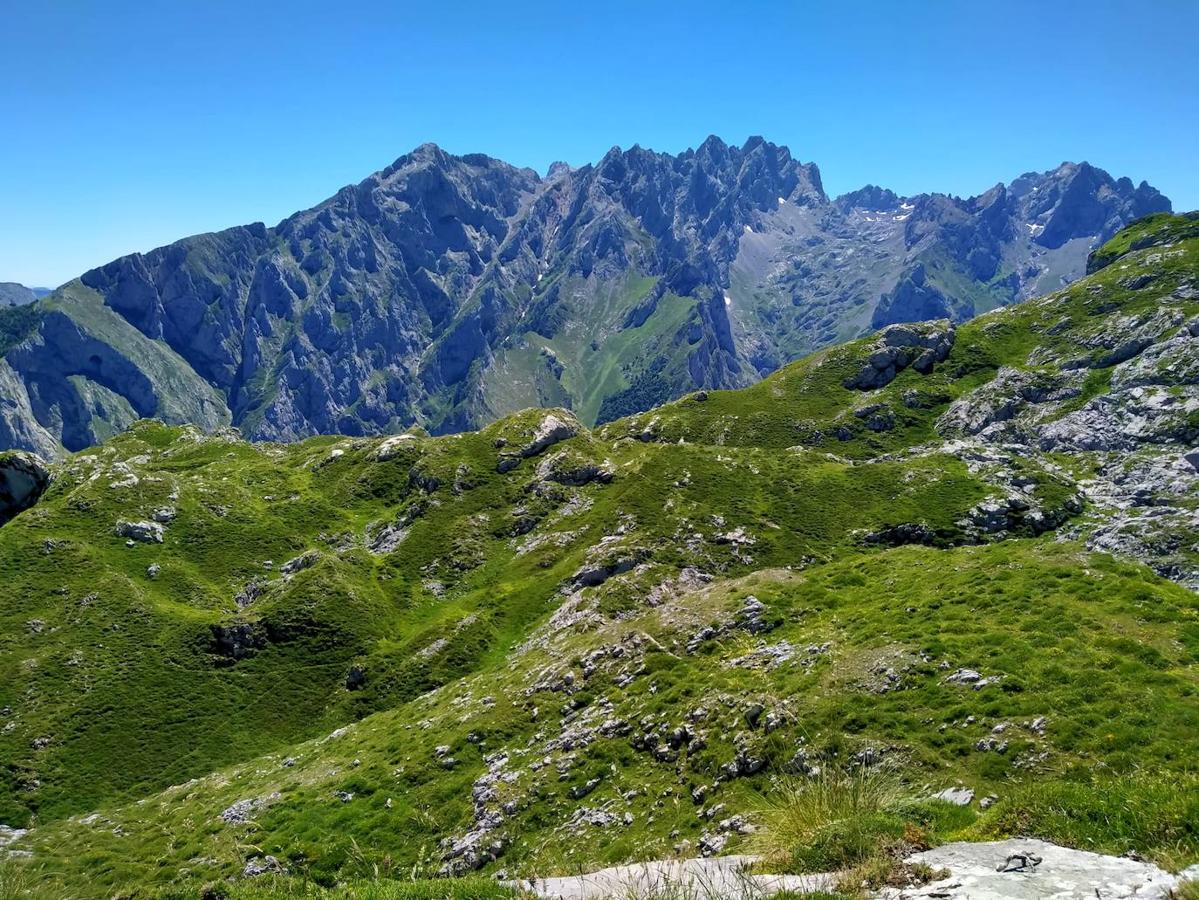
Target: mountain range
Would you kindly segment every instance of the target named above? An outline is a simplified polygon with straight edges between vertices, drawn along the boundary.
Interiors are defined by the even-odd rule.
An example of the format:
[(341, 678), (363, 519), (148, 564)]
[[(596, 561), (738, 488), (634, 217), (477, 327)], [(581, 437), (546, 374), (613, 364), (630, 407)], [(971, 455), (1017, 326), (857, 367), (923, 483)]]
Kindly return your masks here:
[(52, 457), (89, 446), (147, 415), (210, 430), (233, 423), (250, 439), (292, 440), (319, 433), (382, 434), (416, 424), (435, 434), (471, 429), (527, 406), (570, 407), (587, 425), (608, 421), (695, 390), (750, 385), (788, 361), (890, 323), (947, 317), (957, 322), (1060, 286), (1082, 275), (1088, 252), (1134, 218), (1171, 208), (1163, 194), (1083, 163), (1021, 176), (969, 200), (935, 193), (906, 198), (873, 185), (835, 199), (826, 196), (817, 167), (756, 136), (737, 148), (711, 136), (698, 148), (675, 155), (615, 147), (597, 163), (577, 168), (555, 163), (546, 176), (481, 155), (454, 156), (428, 144), (316, 206), (269, 228), (259, 223), (192, 237), (147, 253), (128, 255), (84, 274), (30, 308), (0, 312), (0, 447), (27, 448)]

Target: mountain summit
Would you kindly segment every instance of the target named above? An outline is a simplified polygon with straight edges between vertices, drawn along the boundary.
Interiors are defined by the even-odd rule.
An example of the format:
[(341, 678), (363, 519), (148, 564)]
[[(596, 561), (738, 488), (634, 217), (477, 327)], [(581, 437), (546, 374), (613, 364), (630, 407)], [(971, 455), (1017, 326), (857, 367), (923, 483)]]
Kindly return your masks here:
[(565, 405), (587, 423), (603, 422), (703, 387), (748, 386), (787, 361), (886, 324), (944, 316), (958, 321), (1065, 284), (1083, 273), (1087, 253), (1132, 219), (1171, 207), (1159, 192), (1083, 163), (1026, 175), (967, 200), (936, 193), (905, 198), (874, 185), (832, 200), (826, 195), (816, 166), (757, 136), (737, 148), (714, 136), (678, 155), (615, 147), (593, 166), (554, 166), (546, 176), (481, 155), (454, 156), (428, 143), (360, 183), (270, 228), (259, 223), (189, 238), (91, 270), (20, 314), (0, 310), (0, 447), (30, 449), (51, 456), (83, 448), (148, 415), (209, 430), (233, 423), (253, 439), (291, 440), (318, 433), (379, 434), (418, 424), (435, 433), (463, 430), (531, 405)]

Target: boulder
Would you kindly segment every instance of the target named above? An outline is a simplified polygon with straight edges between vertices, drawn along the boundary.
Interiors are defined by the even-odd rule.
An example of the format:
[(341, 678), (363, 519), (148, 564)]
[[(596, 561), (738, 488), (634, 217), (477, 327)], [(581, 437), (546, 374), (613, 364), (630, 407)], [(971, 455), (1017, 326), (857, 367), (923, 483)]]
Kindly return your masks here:
[[(502, 474), (515, 468), (521, 460), (535, 456), (551, 446), (573, 437), (581, 431), (581, 425), (573, 415), (563, 410), (559, 410), (546, 413), (538, 424), (530, 432), (526, 432), (528, 439), (515, 451), (506, 451), (501, 454), (497, 462), (496, 471)], [(505, 439), (504, 444), (499, 446), (508, 446)]]
[(947, 318), (924, 323), (891, 325), (880, 332), (871, 348), (865, 365), (842, 383), (848, 389), (871, 390), (886, 386), (904, 369), (911, 367), (922, 374), (930, 373), (935, 365), (945, 360), (953, 346), (956, 334), (953, 324)]
[(956, 788), (947, 788), (934, 795), (934, 799), (958, 806), (966, 806), (970, 805), (974, 797), (974, 792), (971, 788), (958, 787)]
[(119, 536), (134, 542), (145, 543), (164, 543), (164, 528), (161, 523), (149, 521), (122, 521), (117, 522), (116, 532)]
[(0, 525), (34, 505), (49, 485), (51, 476), (46, 464), (36, 455), (28, 452), (15, 451), (0, 453)]

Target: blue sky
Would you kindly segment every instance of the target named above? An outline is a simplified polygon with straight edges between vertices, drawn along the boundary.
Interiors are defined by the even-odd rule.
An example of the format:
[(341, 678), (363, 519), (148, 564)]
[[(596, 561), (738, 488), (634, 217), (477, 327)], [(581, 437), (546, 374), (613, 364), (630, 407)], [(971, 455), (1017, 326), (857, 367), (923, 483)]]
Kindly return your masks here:
[(1199, 1), (1159, 0), (1149, 3), (897, 0), (893, 2), (561, 3), (388, 3), (365, 0), (146, 0), (0, 0), (4, 48), (0, 59), (0, 279), (51, 286), (126, 252), (148, 249), (186, 235), (252, 221), (274, 222), (360, 179), (423, 142), (435, 141), (453, 152), (482, 152), (543, 171), (556, 158), (578, 165), (598, 159), (613, 144), (678, 152), (713, 132), (734, 143), (759, 133), (819, 165), (830, 194), (876, 182), (905, 194), (936, 189), (968, 196), (1023, 172), (1081, 159), (1159, 187), (1183, 210), (1199, 206), (1199, 80), (1192, 60), (1199, 37)]

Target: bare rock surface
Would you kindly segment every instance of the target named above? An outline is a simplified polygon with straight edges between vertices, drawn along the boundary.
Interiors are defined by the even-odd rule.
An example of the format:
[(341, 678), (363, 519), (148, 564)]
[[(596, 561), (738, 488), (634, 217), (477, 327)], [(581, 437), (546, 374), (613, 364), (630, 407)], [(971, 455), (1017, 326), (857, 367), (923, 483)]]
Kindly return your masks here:
[[(915, 855), (908, 861), (948, 870), (951, 875), (920, 887), (887, 891), (882, 895), (889, 900), (928, 898), (955, 900), (1083, 900), (1126, 898), (1167, 898), (1180, 879), (1148, 862), (1061, 847), (1041, 840), (1017, 838), (1003, 841), (975, 843), (961, 842), (948, 844)], [(1020, 855), (1027, 855), (1029, 865), (1021, 865)]]
[(760, 898), (786, 891), (800, 894), (833, 890), (833, 877), (828, 875), (750, 875), (749, 868), (756, 858), (748, 856), (724, 856), (699, 859), (653, 861), (604, 869), (584, 875), (537, 879), (509, 883), (514, 887), (552, 900), (584, 900), (588, 898), (640, 898), (676, 896), (697, 900), (723, 900), (727, 898)]
[[(1169, 898), (1190, 872), (1173, 875), (1148, 862), (1062, 847), (1042, 840), (1017, 838), (1002, 841), (952, 843), (913, 855), (907, 862), (922, 863), (948, 874), (925, 885), (902, 888), (886, 888), (876, 895), (880, 900), (917, 900), (924, 897), (945, 900), (1106, 900)], [(587, 900), (591, 898), (643, 898), (678, 896), (696, 900), (763, 898), (783, 892), (802, 894), (836, 891), (838, 873), (795, 875), (752, 874), (750, 869), (757, 857), (734, 855), (682, 860), (660, 860), (604, 869), (589, 874), (507, 882), (513, 887), (550, 900)]]

